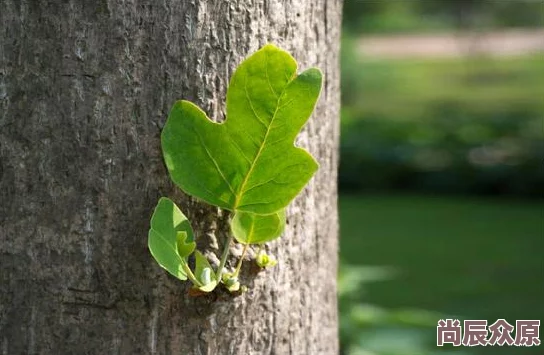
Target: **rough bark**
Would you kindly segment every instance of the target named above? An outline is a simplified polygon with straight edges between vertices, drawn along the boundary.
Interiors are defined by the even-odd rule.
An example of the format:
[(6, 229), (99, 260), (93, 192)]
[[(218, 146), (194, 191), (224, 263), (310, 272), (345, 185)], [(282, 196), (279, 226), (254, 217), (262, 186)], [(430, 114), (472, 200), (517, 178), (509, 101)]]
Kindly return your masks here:
[[(0, 0), (0, 354), (19, 354), (334, 354), (338, 353), (336, 290), (337, 242), (336, 182), (339, 102), (338, 59), (341, 0), (264, 0), (206, 1), (102, 0), (98, 1), (56, 0)], [(188, 283), (180, 283), (158, 267), (147, 250), (147, 232), (151, 213), (160, 195), (173, 197), (194, 223), (201, 250), (208, 245), (207, 255), (215, 261), (225, 237), (227, 214), (180, 194), (168, 178), (160, 149), (160, 130), (174, 101), (183, 98), (197, 102), (215, 119), (222, 120), (226, 86), (233, 71), (242, 59), (269, 41), (291, 52), (302, 68), (317, 66), (324, 70), (325, 84), (316, 111), (297, 142), (311, 151), (321, 166), (315, 177), (288, 209), (288, 226), (283, 238), (267, 247), (281, 261), (275, 268), (255, 275), (246, 264), (242, 278), (250, 287), (249, 293), (236, 297), (220, 292), (210, 296), (193, 298), (187, 295)], [(232, 253), (239, 256), (241, 249), (234, 245)]]

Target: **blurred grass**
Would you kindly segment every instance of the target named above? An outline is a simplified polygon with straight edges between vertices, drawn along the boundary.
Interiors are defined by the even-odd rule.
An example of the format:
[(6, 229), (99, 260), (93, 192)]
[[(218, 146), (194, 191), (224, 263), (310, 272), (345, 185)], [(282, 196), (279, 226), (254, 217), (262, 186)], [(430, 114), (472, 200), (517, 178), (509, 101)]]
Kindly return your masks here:
[[(516, 57), (496, 58), (474, 56), (461, 59), (457, 58), (445, 59), (401, 59), (403, 60), (382, 59), (376, 60), (351, 58), (353, 67), (348, 80), (357, 90), (350, 94), (349, 90), (344, 90), (347, 101), (354, 96), (347, 109), (357, 112), (356, 116), (347, 116), (342, 123), (348, 126), (353, 119), (361, 119), (369, 117), (383, 117), (403, 121), (407, 120), (436, 119), (425, 112), (426, 108), (436, 103), (453, 107), (463, 107), (465, 114), (472, 113), (480, 116), (513, 111), (544, 112), (544, 62), (540, 54)], [(353, 46), (349, 41), (346, 45)]]
[(492, 57), (470, 56), (462, 58), (420, 59), (386, 59), (374, 60), (355, 53), (353, 40), (345, 39), (342, 57), (342, 110), (341, 161), (339, 181), (341, 188), (390, 191), (405, 190), (439, 193), (512, 195), (541, 198), (544, 187), (544, 170), (539, 168), (544, 141), (542, 137), (542, 120), (544, 112), (544, 61), (538, 54), (510, 57)]
[[(544, 230), (543, 207), (541, 202), (516, 200), (470, 198), (466, 197), (425, 197), (413, 195), (350, 195), (344, 194), (340, 196), (341, 246), (341, 257), (344, 262), (353, 265), (388, 266), (394, 268), (399, 274), (391, 280), (367, 284), (354, 301), (383, 307), (387, 309), (420, 309), (439, 312), (467, 319), (487, 319), (490, 323), (502, 317), (514, 324), (516, 319), (544, 319)], [(541, 354), (542, 348), (477, 347), (463, 350), (482, 354)], [(428, 334), (436, 334), (436, 328), (429, 328)], [(369, 331), (360, 333), (368, 337)]]

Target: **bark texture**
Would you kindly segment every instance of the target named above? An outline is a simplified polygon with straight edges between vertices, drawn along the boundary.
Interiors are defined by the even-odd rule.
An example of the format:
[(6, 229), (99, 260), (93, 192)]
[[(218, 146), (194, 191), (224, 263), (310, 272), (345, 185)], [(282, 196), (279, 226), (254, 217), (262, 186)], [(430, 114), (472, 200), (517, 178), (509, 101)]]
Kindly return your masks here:
[[(336, 184), (339, 101), (338, 52), (341, 0), (177, 0), (63, 0), (0, 0), (0, 354), (278, 354), (334, 354), (338, 353), (336, 289), (337, 242)], [(292, 53), (302, 69), (316, 65), (324, 71), (325, 83), (317, 108), (297, 143), (308, 149), (322, 165), (315, 177), (288, 209), (288, 225), (283, 238), (267, 247), (280, 261), (278, 266), (256, 275), (247, 264), (241, 277), (251, 290), (238, 298), (221, 292), (197, 298), (187, 296), (188, 283), (180, 283), (157, 266), (146, 247), (150, 216), (159, 196), (173, 197), (192, 220), (201, 248), (216, 262), (225, 238), (227, 214), (184, 196), (170, 183), (160, 152), (160, 131), (174, 101), (183, 98), (197, 102), (213, 119), (223, 120), (225, 91), (230, 76), (241, 60), (269, 41)], [(239, 255), (241, 249), (233, 245), (232, 254)]]

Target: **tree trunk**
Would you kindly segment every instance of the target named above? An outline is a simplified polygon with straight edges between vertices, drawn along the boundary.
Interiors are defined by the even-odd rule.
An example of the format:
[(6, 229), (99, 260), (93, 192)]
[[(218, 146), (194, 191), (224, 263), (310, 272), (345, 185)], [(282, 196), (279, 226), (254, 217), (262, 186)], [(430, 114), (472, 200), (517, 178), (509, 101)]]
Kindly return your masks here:
[[(54, 0), (0, 0), (0, 354), (297, 354), (334, 354), (338, 353), (336, 288), (337, 240), (336, 182), (339, 102), (338, 50), (341, 0), (264, 0), (206, 1), (102, 0), (98, 1)], [(171, 277), (154, 262), (146, 246), (151, 213), (160, 196), (172, 197), (192, 221), (201, 248), (215, 262), (225, 239), (227, 214), (183, 195), (169, 180), (160, 149), (160, 131), (174, 101), (183, 98), (197, 102), (213, 119), (222, 120), (227, 83), (238, 63), (268, 41), (282, 47), (296, 58), (302, 70), (314, 65), (322, 69), (326, 80), (315, 112), (297, 141), (318, 159), (321, 169), (288, 209), (288, 225), (284, 236), (267, 247), (279, 260), (277, 267), (255, 274), (247, 261), (241, 279), (250, 290), (236, 298), (222, 291), (203, 297), (187, 296), (188, 285)], [(233, 264), (241, 248), (233, 246)]]

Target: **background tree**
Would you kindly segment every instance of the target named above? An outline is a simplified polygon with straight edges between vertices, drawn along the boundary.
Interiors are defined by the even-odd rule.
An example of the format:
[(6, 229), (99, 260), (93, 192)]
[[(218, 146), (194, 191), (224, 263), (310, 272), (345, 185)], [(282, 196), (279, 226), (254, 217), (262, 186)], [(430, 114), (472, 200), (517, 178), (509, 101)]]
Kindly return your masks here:
[[(333, 354), (338, 352), (336, 297), (337, 236), (336, 182), (339, 97), (338, 78), (338, 55), (341, 1), (249, 1), (150, 1), (22, 1), (2, 0), (0, 4), (0, 269), (0, 350), (5, 354)], [(223, 119), (225, 89), (236, 65), (266, 42), (274, 43), (292, 53), (302, 67), (319, 66), (325, 74), (324, 87), (315, 112), (298, 141), (320, 161), (321, 168), (305, 190), (288, 209), (288, 225), (284, 237), (269, 247), (281, 262), (269, 271), (253, 276), (247, 262), (243, 276), (251, 290), (236, 299), (226, 294), (193, 298), (187, 296), (188, 283), (178, 282), (157, 266), (146, 248), (149, 218), (159, 196), (173, 196), (191, 220), (199, 238), (199, 249), (208, 245), (207, 255), (214, 260), (225, 237), (228, 215), (182, 195), (169, 181), (161, 156), (159, 135), (173, 101), (183, 98), (196, 102), (217, 120)]]

